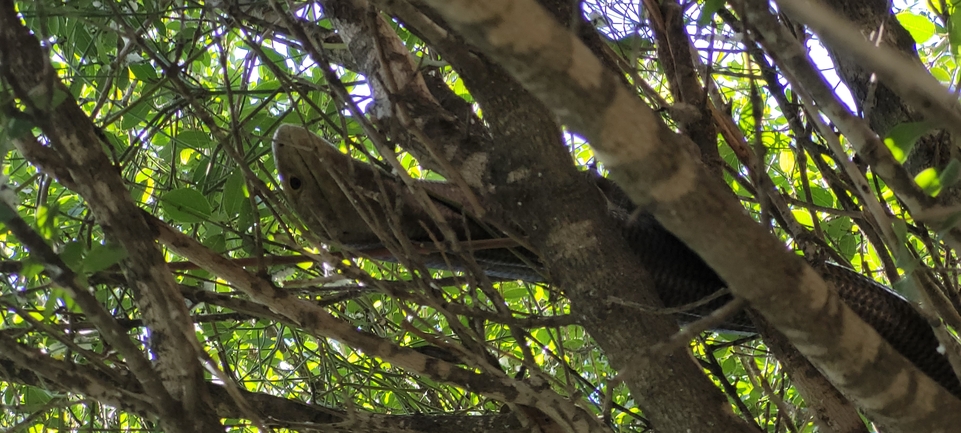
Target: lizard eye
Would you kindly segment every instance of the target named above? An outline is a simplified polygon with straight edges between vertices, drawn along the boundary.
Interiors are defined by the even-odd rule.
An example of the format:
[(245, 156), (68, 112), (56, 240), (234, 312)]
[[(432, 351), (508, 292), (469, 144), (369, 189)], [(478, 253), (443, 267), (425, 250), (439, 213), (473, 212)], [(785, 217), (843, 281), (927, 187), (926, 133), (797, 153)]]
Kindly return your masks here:
[(302, 183), (300, 179), (296, 177), (291, 177), (289, 180), (289, 184), (292, 189), (295, 190), (299, 190), (302, 185)]

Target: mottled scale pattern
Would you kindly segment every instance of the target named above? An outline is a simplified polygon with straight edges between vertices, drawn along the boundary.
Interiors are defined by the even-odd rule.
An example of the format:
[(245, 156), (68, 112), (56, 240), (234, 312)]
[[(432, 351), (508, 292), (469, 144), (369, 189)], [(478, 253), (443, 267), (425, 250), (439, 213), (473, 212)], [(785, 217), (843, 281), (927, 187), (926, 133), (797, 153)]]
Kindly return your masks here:
[[(401, 232), (415, 242), (429, 242), (422, 225), (437, 234), (430, 217), (409, 202), (414, 201), (398, 181), (385, 173), (374, 176), (374, 169), (366, 164), (351, 161), (324, 140), (299, 127), (284, 125), (278, 128), (273, 147), (285, 191), (310, 229), (321, 236), (334, 227), (346, 246), (360, 247), (359, 240), (376, 242), (376, 238), (357, 217), (338, 186), (328, 176), (324, 166), (348, 167), (353, 186), (376, 193), (389, 193), (388, 202), (403, 196)], [(621, 225), (625, 238), (643, 266), (651, 273), (655, 290), (666, 307), (678, 307), (697, 302), (725, 288), (726, 284), (700, 257), (664, 228), (649, 214), (635, 211), (636, 207), (619, 187), (610, 180), (591, 174), (587, 174), (608, 200), (611, 214)], [(829, 264), (816, 266), (825, 280), (835, 287), (844, 302), (907, 359), (953, 394), (961, 399), (961, 382), (954, 374), (946, 358), (937, 351), (939, 344), (930, 325), (909, 303), (886, 287), (849, 269)], [(544, 273), (537, 268), (537, 255), (523, 249), (513, 250), (474, 250), (473, 256), (485, 273), (494, 277), (539, 282), (544, 280)], [(457, 203), (463, 203), (461, 190), (453, 185), (425, 181), (423, 185), (435, 198), (440, 211), (461, 238), (477, 240), (504, 237), (496, 233), (488, 233), (472, 222), (464, 220)], [(730, 295), (724, 295), (702, 306), (677, 314), (680, 323), (688, 323), (714, 311), (732, 299)], [(739, 313), (720, 326), (718, 330), (742, 333), (755, 333), (754, 325), (745, 313)], [(447, 268), (449, 262), (455, 270), (465, 270), (464, 261), (455, 256), (444, 258), (439, 254), (430, 254), (422, 260), (430, 268)], [(529, 267), (518, 255), (535, 265)], [(377, 177), (384, 183), (372, 182)]]

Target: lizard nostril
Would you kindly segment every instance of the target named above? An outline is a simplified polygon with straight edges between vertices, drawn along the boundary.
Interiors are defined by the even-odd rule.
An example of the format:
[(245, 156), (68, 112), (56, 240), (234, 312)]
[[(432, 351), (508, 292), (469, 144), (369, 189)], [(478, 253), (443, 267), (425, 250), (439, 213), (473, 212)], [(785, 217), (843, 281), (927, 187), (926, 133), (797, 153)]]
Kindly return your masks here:
[(302, 183), (300, 179), (296, 177), (291, 177), (289, 181), (289, 184), (292, 189), (297, 190), (302, 186)]

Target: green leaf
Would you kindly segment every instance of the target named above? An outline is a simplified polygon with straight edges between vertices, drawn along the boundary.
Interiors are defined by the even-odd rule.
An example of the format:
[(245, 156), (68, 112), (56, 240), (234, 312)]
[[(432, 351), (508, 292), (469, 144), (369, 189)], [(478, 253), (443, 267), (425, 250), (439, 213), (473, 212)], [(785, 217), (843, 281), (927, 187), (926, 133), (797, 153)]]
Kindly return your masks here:
[(243, 200), (240, 205), (239, 215), (237, 225), (237, 229), (242, 233), (246, 233), (249, 228), (253, 226), (254, 220), (254, 211), (249, 201), (247, 200)]
[(161, 199), (161, 206), (166, 216), (174, 221), (182, 223), (198, 223), (206, 220), (210, 215), (212, 211), (211, 205), (205, 196), (197, 190), (190, 188), (182, 188), (167, 192)]
[(282, 86), (281, 81), (274, 79), (270, 80), (267, 80), (260, 83), (255, 86), (252, 90), (255, 91), (272, 91), (280, 89)]
[(246, 184), (244, 180), (243, 173), (239, 170), (234, 170), (227, 178), (223, 191), (223, 210), (229, 217), (238, 214), (244, 201), (247, 201), (248, 194), (246, 188)]
[(42, 88), (35, 88), (36, 91), (29, 92), (30, 100), (34, 107), (40, 110), (47, 111), (53, 110), (66, 100), (69, 94), (60, 88), (55, 87), (52, 94), (47, 93), (47, 91)]
[(159, 80), (159, 76), (153, 66), (145, 62), (130, 64), (129, 68), (132, 74), (139, 80), (147, 82), (154, 82)]
[(467, 89), (463, 79), (457, 78), (450, 84), (452, 91), (457, 95), (463, 98), (470, 103), (474, 102), (472, 97)]
[(951, 51), (952, 55), (957, 56), (959, 53), (959, 46), (961, 46), (961, 14), (952, 13), (947, 24), (950, 44), (951, 46)]
[(174, 139), (194, 149), (200, 149), (209, 148), (216, 144), (209, 134), (203, 131), (195, 130), (181, 130)]
[[(207, 185), (207, 178), (211, 171), (204, 169), (192, 169), (191, 183), (197, 185)], [(192, 159), (193, 160), (185, 165), (192, 167), (208, 167), (211, 160), (202, 153), (197, 152)], [(212, 170), (216, 170), (216, 168), (212, 168)]]
[(33, 259), (29, 257), (21, 262), (22, 263), (20, 273), (19, 272), (20, 277), (30, 280), (36, 277), (44, 270), (44, 266)]
[(940, 67), (932, 67), (929, 72), (939, 81), (943, 83), (951, 83), (952, 79), (948, 72), (944, 68)]
[(912, 255), (909, 249), (904, 244), (895, 253), (895, 263), (897, 267), (901, 269), (907, 274), (911, 273), (920, 265), (920, 261)]
[(799, 224), (801, 224), (807, 227), (813, 227), (813, 220), (811, 214), (807, 210), (801, 209), (793, 209), (792, 214)]
[(630, 52), (634, 52), (643, 48), (648, 48), (653, 46), (652, 41), (638, 33), (632, 33), (622, 38), (612, 41), (618, 48)]
[(102, 131), (107, 139), (108, 144), (113, 148), (114, 152), (118, 153), (122, 153), (125, 148), (125, 144), (123, 139), (116, 134), (112, 132), (108, 131)]
[(859, 243), (857, 237), (852, 234), (848, 234), (841, 237), (838, 243), (839, 247), (841, 253), (846, 259), (851, 260), (855, 257)]
[(148, 114), (153, 110), (149, 101), (141, 100), (133, 106), (123, 115), (121, 123), (121, 129), (130, 129), (138, 125), (142, 122), (146, 122)]
[(34, 126), (34, 123), (28, 120), (12, 117), (7, 120), (5, 130), (7, 138), (13, 139), (22, 137), (30, 133)]
[(207, 247), (220, 255), (226, 251), (226, 237), (222, 234), (216, 234), (205, 238), (202, 243)]
[(907, 240), (907, 225), (903, 220), (899, 219), (894, 219), (892, 222), (892, 228), (894, 233), (897, 238), (898, 242), (904, 244)]
[(812, 184), (811, 187), (811, 194), (814, 204), (821, 206), (830, 207), (835, 205), (835, 196), (829, 191), (816, 185)]
[(105, 245), (95, 244), (91, 248), (84, 259), (81, 268), (82, 273), (90, 274), (104, 270), (114, 265), (127, 256), (126, 250), (119, 245), (113, 244), (109, 244)]
[(942, 189), (942, 185), (936, 169), (934, 168), (928, 168), (917, 174), (915, 178), (916, 183), (929, 195), (933, 197), (937, 196)]
[(48, 205), (44, 205), (38, 206), (35, 213), (36, 217), (35, 223), (41, 235), (46, 239), (53, 239), (58, 232), (58, 227), (56, 224), (56, 220), (60, 213), (59, 205), (57, 202), (53, 202)]
[(105, 63), (109, 63), (113, 54), (115, 53), (119, 36), (117, 32), (104, 31), (97, 33), (96, 43), (97, 47), (97, 53), (100, 60)]
[(822, 222), (822, 227), (826, 234), (831, 238), (838, 239), (851, 233), (851, 228), (853, 224), (850, 218), (834, 218)]
[(23, 404), (20, 409), (26, 411), (38, 411), (54, 397), (49, 392), (40, 388), (32, 386), (26, 386), (20, 393), (23, 400)]
[(514, 283), (515, 284), (505, 284), (500, 287), (502, 288), (505, 301), (518, 301), (525, 298), (528, 294), (528, 291), (526, 287), (522, 285)]
[(44, 302), (41, 310), (45, 319), (48, 319), (54, 315), (59, 309), (61, 299), (68, 299), (69, 297), (66, 290), (55, 286), (52, 289), (50, 294)]
[(262, 46), (261, 49), (265, 57), (272, 63), (276, 65), (281, 68), (285, 68), (287, 56), (283, 55), (277, 51), (270, 47), (266, 46)]
[(68, 56), (73, 57), (71, 56), (79, 54), (78, 52), (86, 53), (91, 47), (93, 39), (87, 29), (87, 25), (79, 21), (74, 21), (72, 36), (70, 39), (73, 44), (69, 44), (67, 45), (73, 48), (68, 52)]
[(961, 162), (957, 159), (952, 159), (943, 170), (940, 174), (939, 178), (942, 188), (946, 188), (955, 185), (961, 176)]
[(896, 125), (888, 131), (887, 135), (884, 139), (885, 144), (897, 160), (902, 163), (904, 162), (919, 138), (929, 131), (932, 127), (931, 123), (922, 121), (923, 122), (907, 122)]
[(912, 278), (908, 277), (895, 282), (892, 287), (895, 291), (907, 299), (916, 302), (920, 300), (920, 294)]
[(936, 28), (934, 24), (929, 18), (908, 11), (904, 11), (895, 15), (903, 27), (909, 32), (916, 43), (920, 44), (926, 42), (936, 34)]
[(697, 28), (700, 29), (705, 27), (712, 22), (715, 14), (719, 10), (724, 6), (726, 0), (706, 0), (702, 7), (701, 12), (697, 20)]
[(82, 259), (85, 248), (81, 242), (77, 241), (72, 241), (63, 245), (63, 246), (60, 250), (59, 255), (62, 261), (71, 269), (75, 271), (81, 268)]

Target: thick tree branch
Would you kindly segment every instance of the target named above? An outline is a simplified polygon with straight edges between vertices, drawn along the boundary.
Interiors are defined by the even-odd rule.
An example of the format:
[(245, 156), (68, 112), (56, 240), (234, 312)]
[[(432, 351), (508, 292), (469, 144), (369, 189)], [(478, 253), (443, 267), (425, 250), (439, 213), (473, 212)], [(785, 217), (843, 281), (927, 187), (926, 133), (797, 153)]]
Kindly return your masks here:
[(324, 309), (310, 302), (296, 298), (287, 292), (277, 288), (209, 250), (193, 239), (186, 236), (158, 220), (153, 222), (160, 232), (159, 241), (177, 254), (198, 264), (206, 270), (230, 282), (253, 299), (297, 324), (306, 331), (318, 336), (331, 338), (402, 367), (435, 380), (450, 383), (501, 401), (535, 407), (572, 432), (606, 432), (610, 430), (581, 408), (550, 390), (538, 390), (526, 383), (509, 378), (505, 375), (495, 377), (490, 373), (477, 373), (438, 359), (426, 356), (410, 348), (401, 347), (372, 334), (358, 330), (355, 326), (332, 315)]
[[(473, 415), (437, 415), (433, 414), (391, 415), (347, 411), (275, 396), (266, 393), (241, 390), (240, 395), (270, 426), (298, 430), (307, 428), (319, 431), (343, 431), (344, 423), (349, 422), (352, 430), (370, 432), (436, 433), (455, 433), (480, 431), (494, 433), (504, 433), (532, 431), (524, 428), (513, 414)], [(9, 383), (39, 387), (54, 391), (78, 393), (123, 410), (144, 415), (152, 413), (153, 400), (142, 394), (133, 381), (119, 381), (89, 367), (55, 359), (12, 342), (0, 333), (0, 378)], [(248, 415), (238, 407), (224, 386), (207, 382), (205, 386), (212, 398), (215, 415), (220, 418), (244, 419)], [(26, 368), (10, 360), (23, 357), (30, 358), (31, 368)]]
[[(149, 235), (150, 231), (139, 210), (130, 199), (119, 172), (110, 162), (102, 148), (108, 144), (57, 77), (38, 41), (20, 21), (12, 0), (0, 1), (0, 74), (26, 108), (26, 114), (44, 133), (61, 159), (78, 191), (88, 202), (93, 213), (109, 239), (122, 245), (128, 256), (122, 263), (125, 275), (132, 284), (145, 319), (151, 324), (153, 349), (156, 353), (159, 371), (165, 388), (177, 401), (175, 405), (161, 407), (160, 419), (168, 431), (210, 431), (221, 427), (219, 421), (208, 416), (204, 408), (208, 399), (199, 385), (203, 380), (203, 372), (198, 361), (198, 348), (187, 310), (158, 248)], [(189, 414), (190, 422), (185, 421), (184, 414)]]
[[(519, 142), (532, 149), (531, 154), (544, 155), (541, 145), (546, 146), (566, 171), (570, 166), (569, 158), (556, 141), (558, 132), (551, 115), (546, 113), (538, 102), (529, 97), (517, 98), (520, 90), (512, 80), (467, 49), (458, 38), (402, 2), (386, 2), (395, 10), (443, 54), (458, 70), (485, 111), (485, 120), (500, 125), (488, 133), (464, 103), (453, 112), (446, 111), (421, 91), (420, 81), (410, 76), (415, 71), (401, 60), (411, 57), (395, 37), (379, 29), (380, 18), (367, 19), (366, 10), (360, 3), (330, 0), (326, 11), (333, 19), (365, 74), (383, 82), (373, 88), (379, 102), (377, 115), (396, 124), (387, 128), (395, 141), (409, 146), (424, 161), (431, 161), (436, 153), (419, 147), (417, 143), (428, 143), (440, 149), (467, 183), (484, 191), (503, 190), (500, 201), (513, 207), (520, 197), (538, 219), (507, 211), (502, 213), (527, 222), (545, 235), (555, 228), (570, 227), (569, 223), (549, 215), (564, 215), (567, 210), (546, 211), (541, 205), (522, 198), (533, 192), (548, 200), (569, 192), (566, 179), (541, 169), (543, 180), (562, 189), (556, 194), (543, 185), (506, 183), (507, 179), (492, 180), (491, 173), (506, 172), (510, 166), (494, 161), (492, 149), (500, 149), (500, 158), (524, 162), (527, 158), (516, 153)], [(553, 238), (544, 236), (543, 241), (558, 242), (562, 239), (569, 251), (576, 251), (577, 261), (554, 266), (578, 281), (554, 280), (581, 297), (573, 300), (585, 310), (584, 317), (590, 318), (591, 334), (599, 337), (609, 356), (613, 355), (620, 364), (629, 364), (640, 333), (654, 345), (662, 338), (653, 329), (675, 327), (667, 318), (653, 318), (660, 324), (656, 327), (645, 321), (632, 321), (629, 328), (610, 311), (589, 312), (598, 295), (589, 291), (597, 282), (595, 263), (624, 263), (624, 268), (638, 269), (637, 263), (625, 264), (631, 256), (616, 229), (609, 226), (595, 250), (584, 249), (579, 239), (590, 234), (586, 233), (571, 237), (558, 233)], [(656, 364), (649, 377), (642, 375), (630, 376), (629, 382), (651, 412), (670, 413), (681, 431), (700, 428), (719, 419), (729, 419), (734, 422), (721, 424), (736, 431), (743, 426), (722, 403), (723, 397), (687, 358), (686, 350), (678, 350), (672, 355), (685, 361)], [(636, 298), (641, 304), (655, 305), (651, 298), (637, 299), (636, 276), (604, 274), (613, 297)], [(577, 213), (592, 213), (604, 220), (603, 204), (576, 205), (574, 200), (557, 200), (561, 204), (580, 209)], [(454, 107), (457, 96), (440, 99), (451, 102), (443, 107)], [(561, 253), (559, 242), (544, 249)], [(590, 272), (579, 271), (572, 265), (589, 266)], [(654, 420), (658, 425), (668, 429), (668, 420)], [(675, 393), (678, 380), (687, 393)], [(401, 92), (399, 86), (388, 87), (390, 82), (407, 84)], [(579, 187), (589, 194), (591, 188), (580, 182)], [(451, 92), (445, 87), (433, 95)], [(620, 307), (626, 315), (632, 309)], [(674, 332), (665, 331), (663, 339)], [(717, 413), (707, 412), (703, 408), (710, 408)], [(496, 141), (488, 134), (498, 134)], [(410, 135), (411, 130), (424, 132)], [(516, 125), (527, 125), (520, 131)], [(623, 244), (623, 250), (613, 246)]]
[(961, 422), (961, 402), (920, 372), (882, 340), (875, 331), (853, 314), (815, 272), (745, 215), (739, 205), (726, 195), (724, 186), (706, 174), (685, 151), (682, 138), (667, 129), (658, 118), (611, 74), (567, 31), (553, 22), (535, 2), (528, 0), (475, 2), (431, 0), (427, 1), (474, 44), (495, 58), (558, 114), (571, 128), (588, 138), (615, 178), (636, 202), (652, 209), (657, 219), (701, 255), (721, 275), (734, 293), (746, 299), (797, 346), (822, 372), (871, 417), (883, 422), (895, 431), (949, 431)]

